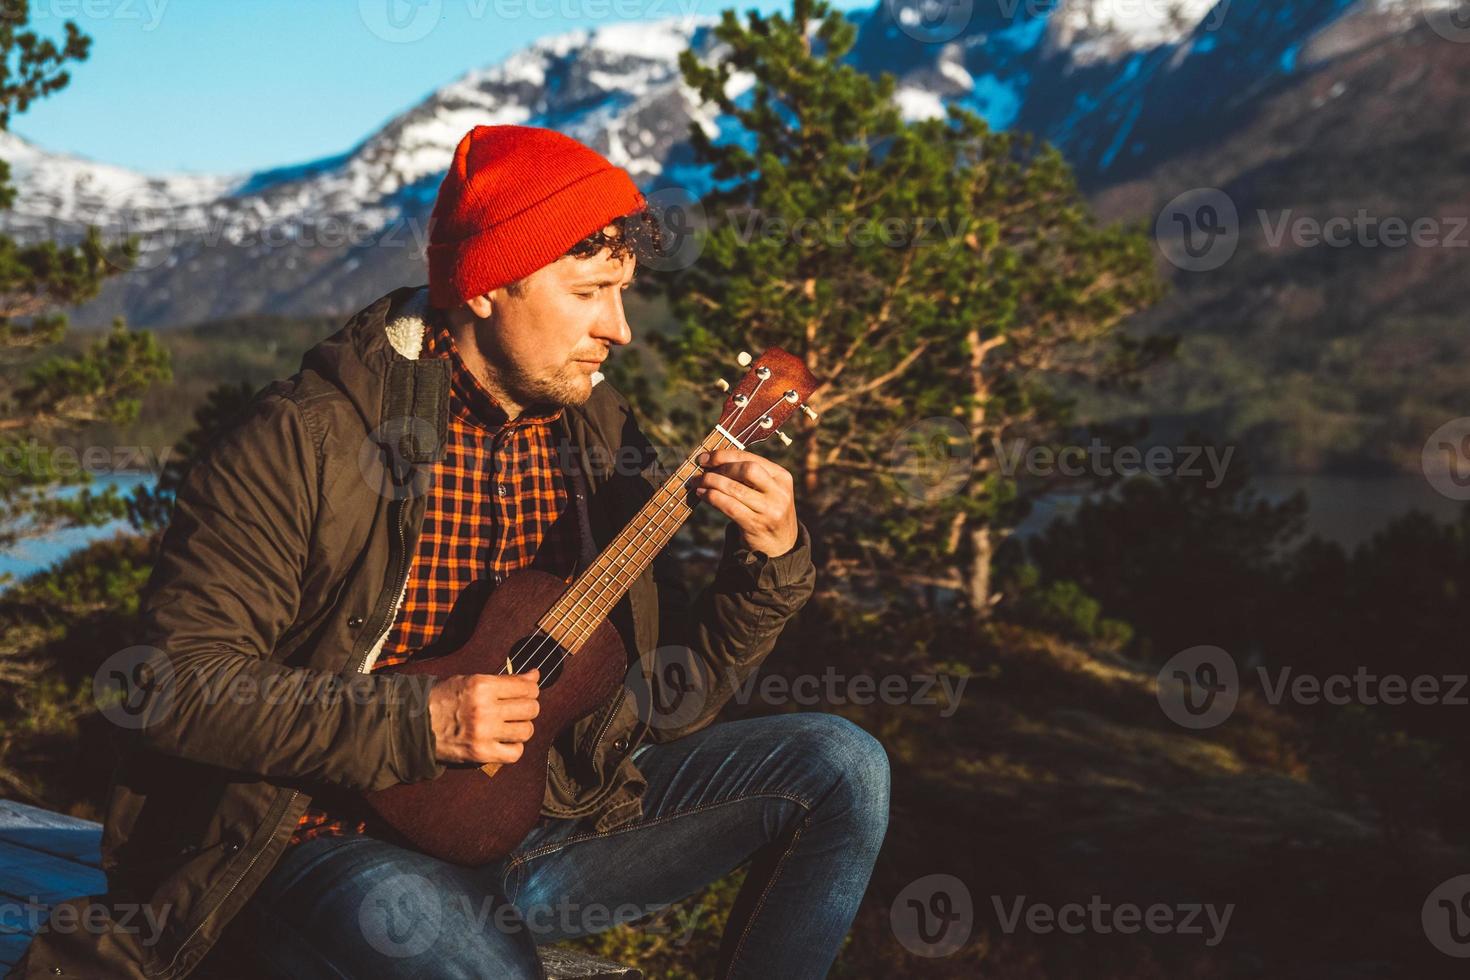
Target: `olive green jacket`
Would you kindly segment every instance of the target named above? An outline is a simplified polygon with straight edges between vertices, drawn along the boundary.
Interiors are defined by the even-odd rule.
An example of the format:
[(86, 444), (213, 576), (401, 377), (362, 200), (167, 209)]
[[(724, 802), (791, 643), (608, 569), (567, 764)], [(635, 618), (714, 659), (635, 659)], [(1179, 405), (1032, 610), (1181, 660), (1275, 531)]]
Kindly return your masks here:
[[(426, 706), (431, 676), (369, 670), (394, 619), (425, 512), (424, 475), (446, 443), (449, 363), (419, 356), (427, 312), (424, 287), (405, 287), (383, 296), (306, 354), (298, 374), (268, 386), (202, 450), (182, 485), (141, 603), (151, 680), (142, 683), (146, 710), (118, 727), (120, 748), (101, 839), (107, 894), (71, 901), (84, 924), (100, 904), (108, 916), (104, 928), (41, 931), (10, 977), (181, 978), (193, 971), (283, 853), (315, 789), (376, 790), (441, 774)], [(559, 738), (549, 761), (544, 815), (589, 818), (606, 830), (638, 818), (645, 782), (629, 756), (641, 740), (667, 742), (705, 727), (769, 652), (784, 625), (807, 600), (816, 581), (806, 527), (791, 552), (774, 558), (748, 550), (730, 522), (716, 576), (691, 602), (667, 567), (667, 555), (639, 578), (610, 617), (647, 672), (659, 643), (684, 645), (705, 686), (698, 711), (650, 726), (645, 697), (630, 696), (631, 683)], [(602, 549), (666, 477), (623, 396), (602, 381), (584, 405), (566, 408), (556, 434), (582, 467), (582, 522)], [(141, 903), (165, 923), (159, 936), (142, 927)]]

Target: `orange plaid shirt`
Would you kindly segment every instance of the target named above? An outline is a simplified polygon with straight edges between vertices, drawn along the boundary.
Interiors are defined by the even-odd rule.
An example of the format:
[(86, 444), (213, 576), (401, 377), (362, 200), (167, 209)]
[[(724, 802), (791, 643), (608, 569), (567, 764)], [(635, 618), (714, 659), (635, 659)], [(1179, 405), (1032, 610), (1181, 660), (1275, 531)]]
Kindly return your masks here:
[[(422, 530), (399, 612), (372, 670), (403, 663), (422, 650), (435, 645), (434, 653), (451, 652), (467, 640), (485, 596), (509, 573), (532, 565), (570, 580), (576, 563), (578, 541), (575, 510), (567, 505), (567, 477), (556, 464), (552, 424), (564, 410), (525, 412), (512, 421), (463, 363), (441, 312), (432, 312), (426, 330), (422, 357), (445, 357), (451, 361), (450, 408), (446, 452), (434, 465)], [(292, 845), (326, 834), (364, 833), (396, 840), (396, 835), (354, 797), (324, 786), (313, 798), (290, 841)]]

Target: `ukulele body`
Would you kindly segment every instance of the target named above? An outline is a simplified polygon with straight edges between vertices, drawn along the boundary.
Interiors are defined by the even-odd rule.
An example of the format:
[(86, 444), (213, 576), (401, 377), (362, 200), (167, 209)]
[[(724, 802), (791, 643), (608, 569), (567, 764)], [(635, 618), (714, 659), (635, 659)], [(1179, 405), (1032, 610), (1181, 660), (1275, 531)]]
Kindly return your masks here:
[(537, 569), (524, 569), (508, 575), (489, 595), (468, 641), (454, 652), (431, 658), (416, 658), (382, 670), (408, 674), (498, 674), (511, 657), (514, 674), (540, 666), (540, 713), (532, 722), (534, 731), (518, 761), (500, 766), (450, 762), (439, 777), (362, 794), (365, 804), (424, 853), (463, 866), (481, 865), (505, 856), (524, 839), (538, 819), (545, 789), (549, 753), (556, 736), (606, 702), (623, 682), (628, 656), (620, 634), (606, 617), (577, 631), (592, 630), (574, 655), (539, 630), (537, 624), (568, 587), (563, 579)]

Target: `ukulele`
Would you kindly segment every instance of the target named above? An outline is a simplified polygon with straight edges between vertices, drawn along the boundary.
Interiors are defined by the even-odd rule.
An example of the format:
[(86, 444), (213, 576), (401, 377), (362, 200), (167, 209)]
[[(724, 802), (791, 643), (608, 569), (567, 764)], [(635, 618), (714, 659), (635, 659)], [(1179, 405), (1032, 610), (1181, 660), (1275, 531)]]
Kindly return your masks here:
[(686, 489), (687, 480), (702, 468), (694, 461), (700, 453), (730, 447), (743, 450), (777, 433), (787, 446), (791, 440), (779, 429), (798, 407), (813, 421), (818, 416), (804, 403), (818, 384), (801, 360), (778, 348), (770, 348), (751, 365), (750, 355), (742, 351), (738, 362), (751, 368), (725, 401), (720, 421), (591, 563), (571, 584), (549, 572), (528, 568), (510, 574), (490, 592), (467, 642), (441, 657), (414, 658), (383, 669), (408, 674), (522, 673), (539, 668), (540, 713), (516, 763), (452, 763), (436, 778), (360, 794), (367, 806), (423, 853), (464, 866), (480, 865), (505, 856), (527, 835), (537, 821), (544, 795), (549, 751), (557, 735), (607, 702), (621, 685), (628, 666), (628, 650), (607, 615), (691, 515), (698, 499)]

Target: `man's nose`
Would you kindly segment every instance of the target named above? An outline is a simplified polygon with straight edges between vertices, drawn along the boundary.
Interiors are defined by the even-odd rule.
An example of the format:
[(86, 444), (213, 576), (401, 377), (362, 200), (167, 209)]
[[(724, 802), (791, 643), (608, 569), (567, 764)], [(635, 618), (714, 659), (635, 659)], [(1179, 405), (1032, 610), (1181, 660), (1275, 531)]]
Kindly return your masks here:
[(615, 345), (626, 345), (632, 340), (631, 328), (626, 319), (620, 290), (614, 289), (611, 303), (605, 308), (603, 316), (599, 317), (593, 335)]

